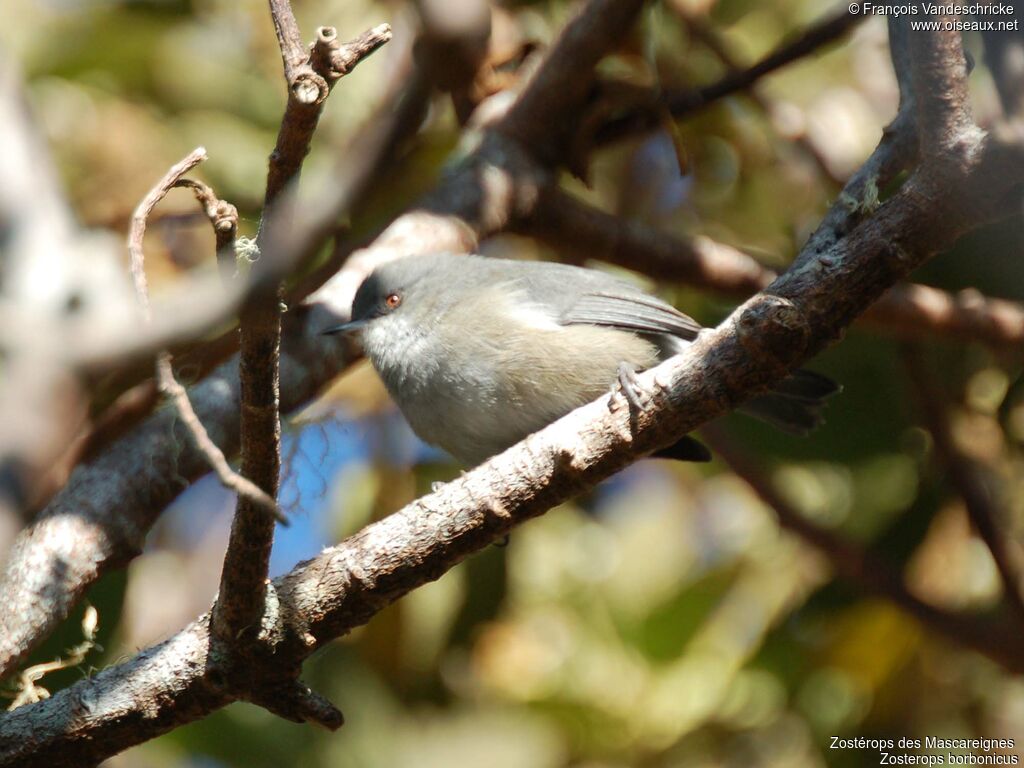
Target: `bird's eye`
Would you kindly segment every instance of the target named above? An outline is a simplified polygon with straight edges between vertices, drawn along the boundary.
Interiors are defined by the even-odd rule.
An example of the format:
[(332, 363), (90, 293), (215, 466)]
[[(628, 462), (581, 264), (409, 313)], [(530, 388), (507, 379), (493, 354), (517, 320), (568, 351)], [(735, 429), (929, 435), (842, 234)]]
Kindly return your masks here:
[(385, 301), (386, 306), (390, 309), (395, 309), (401, 304), (402, 300), (400, 294), (396, 293), (391, 293), (386, 296)]

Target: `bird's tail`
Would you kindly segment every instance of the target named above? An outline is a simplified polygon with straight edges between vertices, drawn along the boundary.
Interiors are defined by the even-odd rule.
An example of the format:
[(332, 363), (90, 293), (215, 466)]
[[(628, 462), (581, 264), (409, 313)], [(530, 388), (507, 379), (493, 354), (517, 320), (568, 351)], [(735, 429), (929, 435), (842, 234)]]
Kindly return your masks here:
[(801, 369), (796, 371), (777, 385), (773, 391), (753, 398), (742, 405), (738, 410), (772, 425), (788, 433), (802, 436), (808, 434), (822, 424), (824, 420), (822, 412), (827, 399), (841, 390), (840, 385), (828, 378), (815, 372)]

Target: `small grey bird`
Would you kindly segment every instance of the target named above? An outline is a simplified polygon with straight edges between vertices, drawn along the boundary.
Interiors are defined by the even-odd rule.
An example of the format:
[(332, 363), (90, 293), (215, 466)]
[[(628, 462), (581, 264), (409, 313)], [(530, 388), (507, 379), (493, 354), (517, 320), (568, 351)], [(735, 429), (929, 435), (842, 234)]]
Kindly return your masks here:
[[(448, 254), (405, 257), (379, 267), (358, 287), (349, 321), (324, 333), (358, 332), (365, 352), (418, 437), (442, 448), (469, 466), (500, 452), (576, 408), (597, 398), (619, 381), (630, 398), (628, 374), (651, 367), (682, 350), (702, 329), (692, 318), (625, 281), (599, 271), (567, 265)], [(802, 369), (783, 381), (774, 392), (749, 400), (741, 409), (790, 433), (805, 434), (820, 424), (823, 401), (839, 389), (833, 381)], [(657, 455), (692, 461), (707, 461), (711, 456), (702, 444), (688, 437)]]

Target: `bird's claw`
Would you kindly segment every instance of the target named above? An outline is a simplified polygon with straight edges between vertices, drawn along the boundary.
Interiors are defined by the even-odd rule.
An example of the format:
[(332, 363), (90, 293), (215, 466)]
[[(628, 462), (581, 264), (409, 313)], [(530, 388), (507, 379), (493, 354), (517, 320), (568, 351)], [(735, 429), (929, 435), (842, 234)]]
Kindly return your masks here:
[(638, 412), (643, 411), (645, 407), (642, 400), (643, 390), (639, 382), (637, 375), (637, 368), (633, 365), (626, 362), (619, 363), (617, 381), (621, 391), (633, 411)]

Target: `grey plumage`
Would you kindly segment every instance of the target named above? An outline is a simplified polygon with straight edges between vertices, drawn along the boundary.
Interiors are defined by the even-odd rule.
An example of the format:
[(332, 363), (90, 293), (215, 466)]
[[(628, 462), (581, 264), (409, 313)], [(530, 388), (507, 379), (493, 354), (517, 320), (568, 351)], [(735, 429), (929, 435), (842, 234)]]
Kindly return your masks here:
[[(514, 261), (473, 256), (438, 254), (403, 258), (378, 268), (360, 287), (353, 303), (352, 322), (335, 330), (359, 329), (365, 352), (416, 433), (470, 465), (483, 460), (610, 389), (623, 362), (639, 370), (651, 367), (695, 339), (701, 328), (692, 318), (627, 282), (603, 272), (547, 262)], [(749, 401), (747, 411), (789, 431), (803, 434), (821, 422), (821, 403), (838, 388), (820, 374), (798, 372), (773, 393)], [(707, 460), (706, 448), (691, 440), (683, 440), (671, 455), (692, 460)]]

